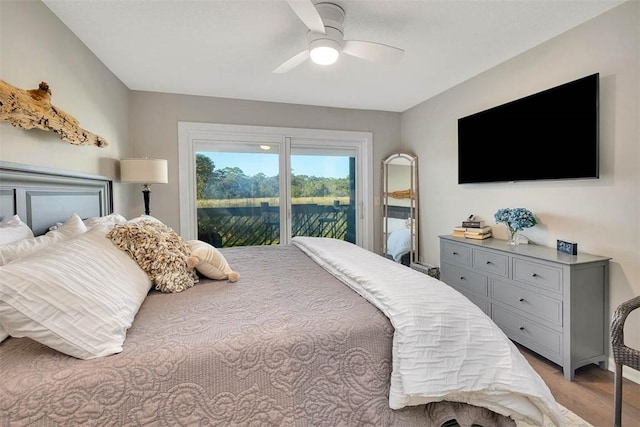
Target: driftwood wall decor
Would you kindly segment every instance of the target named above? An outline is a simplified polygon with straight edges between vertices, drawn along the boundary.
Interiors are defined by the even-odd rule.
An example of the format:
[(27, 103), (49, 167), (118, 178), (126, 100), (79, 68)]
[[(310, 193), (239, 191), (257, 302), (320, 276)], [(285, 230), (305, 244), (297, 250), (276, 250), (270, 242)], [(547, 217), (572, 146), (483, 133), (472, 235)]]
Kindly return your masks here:
[(405, 199), (410, 198), (412, 197), (410, 188), (406, 190), (402, 190), (394, 191), (389, 193), (389, 197), (397, 199)]
[(26, 129), (36, 128), (47, 131), (52, 131), (59, 135), (61, 139), (75, 145), (95, 145), (99, 147), (104, 147), (108, 145), (106, 140), (80, 127), (78, 121), (72, 116), (51, 104), (51, 92), (46, 82), (41, 82), (38, 89), (30, 90), (21, 90), (0, 79), (0, 120), (8, 122), (15, 127)]

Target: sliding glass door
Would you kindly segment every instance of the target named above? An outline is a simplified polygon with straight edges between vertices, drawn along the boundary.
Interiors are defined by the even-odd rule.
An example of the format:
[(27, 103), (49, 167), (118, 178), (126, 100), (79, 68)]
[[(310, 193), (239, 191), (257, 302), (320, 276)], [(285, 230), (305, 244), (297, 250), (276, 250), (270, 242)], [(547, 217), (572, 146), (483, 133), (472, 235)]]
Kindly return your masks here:
[(368, 170), (364, 167), (370, 154), (365, 144), (371, 137), (365, 133), (287, 129), (285, 134), (276, 131), (281, 129), (224, 125), (181, 123), (180, 140), (181, 233), (184, 238), (194, 238), (208, 242), (217, 247), (287, 244), (294, 236), (308, 236), (336, 238), (365, 246), (371, 244), (363, 230), (369, 227), (363, 195), (369, 194), (369, 184), (362, 178)]

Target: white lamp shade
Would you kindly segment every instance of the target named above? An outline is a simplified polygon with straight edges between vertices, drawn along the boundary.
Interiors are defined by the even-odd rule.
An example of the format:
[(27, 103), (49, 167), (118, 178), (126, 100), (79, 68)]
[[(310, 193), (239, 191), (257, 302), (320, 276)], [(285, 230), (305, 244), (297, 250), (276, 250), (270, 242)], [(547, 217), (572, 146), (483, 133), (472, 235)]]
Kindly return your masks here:
[(168, 183), (168, 164), (167, 160), (161, 159), (135, 158), (125, 159), (120, 160), (120, 180), (124, 182), (141, 183), (145, 184)]

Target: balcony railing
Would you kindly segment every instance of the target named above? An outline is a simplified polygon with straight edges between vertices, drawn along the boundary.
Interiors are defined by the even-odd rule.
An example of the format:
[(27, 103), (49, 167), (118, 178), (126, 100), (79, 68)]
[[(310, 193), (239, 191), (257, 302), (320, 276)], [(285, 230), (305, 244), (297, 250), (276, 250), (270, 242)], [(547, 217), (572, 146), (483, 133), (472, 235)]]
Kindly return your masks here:
[[(280, 232), (279, 206), (263, 206), (261, 207), (232, 207), (198, 208), (198, 239), (209, 243), (217, 247), (268, 245), (278, 244)], [(330, 237), (350, 241), (356, 241), (353, 232), (355, 218), (352, 207), (339, 205), (327, 206), (312, 204), (293, 204), (292, 209), (292, 236)]]

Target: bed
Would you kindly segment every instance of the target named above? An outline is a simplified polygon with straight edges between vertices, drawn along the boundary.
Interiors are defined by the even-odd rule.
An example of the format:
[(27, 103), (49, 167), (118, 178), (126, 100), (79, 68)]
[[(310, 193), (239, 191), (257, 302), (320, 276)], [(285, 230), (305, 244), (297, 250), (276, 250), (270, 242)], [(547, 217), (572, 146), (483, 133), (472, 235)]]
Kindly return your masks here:
[[(62, 353), (29, 338), (9, 337), (0, 343), (0, 425), (362, 425), (443, 426), (455, 419), (460, 425), (513, 426), (514, 419), (533, 422), (544, 415), (560, 423), (559, 411), (549, 391), (508, 340), (477, 308), (443, 283), (347, 243), (331, 239), (299, 238), (291, 245), (223, 249), (224, 257), (242, 276), (237, 283), (201, 279), (197, 285), (181, 293), (165, 293), (149, 290), (136, 313), (121, 350), (113, 355), (82, 360)], [(0, 165), (2, 216), (23, 212), (28, 223), (37, 218), (41, 234), (83, 205), (95, 205), (87, 216), (109, 215), (111, 183), (103, 178), (34, 169), (4, 163)], [(488, 373), (483, 361), (467, 357), (457, 344), (449, 355), (447, 340), (455, 335), (429, 334), (429, 330), (446, 330), (465, 320), (482, 326), (482, 333), (462, 327), (460, 341), (484, 334), (496, 340), (489, 348), (468, 350), (470, 355), (496, 352), (503, 369)], [(52, 252), (97, 232), (99, 227), (44, 249)], [(399, 292), (379, 284), (372, 276), (387, 277), (386, 281), (405, 284)], [(38, 213), (30, 201), (46, 195), (48, 201)], [(344, 251), (358, 253), (359, 263), (344, 263)], [(420, 354), (413, 354), (407, 342), (421, 341)], [(428, 315), (416, 301), (433, 299)], [(514, 381), (510, 373), (518, 374), (517, 383), (503, 387), (502, 380)], [(25, 263), (42, 251), (6, 265)], [(454, 309), (444, 309), (443, 300), (454, 300)], [(422, 333), (412, 326), (417, 317)], [(446, 365), (462, 364), (447, 371)], [(486, 386), (493, 377), (499, 381)], [(0, 284), (0, 302), (4, 299)]]

